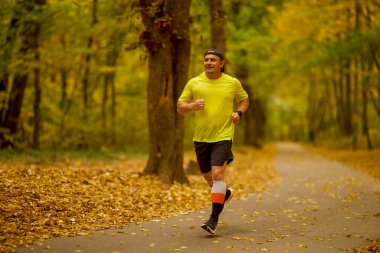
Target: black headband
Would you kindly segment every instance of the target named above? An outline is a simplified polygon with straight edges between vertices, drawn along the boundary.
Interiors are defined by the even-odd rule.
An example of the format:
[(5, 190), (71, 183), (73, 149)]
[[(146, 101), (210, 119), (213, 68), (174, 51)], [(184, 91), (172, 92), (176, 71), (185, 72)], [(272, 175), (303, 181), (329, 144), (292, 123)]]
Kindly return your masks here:
[(212, 49), (208, 50), (205, 52), (204, 57), (209, 54), (212, 54), (217, 56), (221, 58), (221, 60), (224, 60), (224, 56), (222, 52), (220, 50), (216, 49)]

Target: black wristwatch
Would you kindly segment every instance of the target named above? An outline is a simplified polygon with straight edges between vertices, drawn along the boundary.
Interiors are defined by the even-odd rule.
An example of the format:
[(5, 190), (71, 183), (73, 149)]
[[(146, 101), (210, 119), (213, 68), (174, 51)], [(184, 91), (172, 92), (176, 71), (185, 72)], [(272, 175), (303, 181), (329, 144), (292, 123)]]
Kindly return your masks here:
[(239, 111), (234, 111), (239, 114), (239, 117), (242, 117), (243, 113), (244, 112), (237, 110)]

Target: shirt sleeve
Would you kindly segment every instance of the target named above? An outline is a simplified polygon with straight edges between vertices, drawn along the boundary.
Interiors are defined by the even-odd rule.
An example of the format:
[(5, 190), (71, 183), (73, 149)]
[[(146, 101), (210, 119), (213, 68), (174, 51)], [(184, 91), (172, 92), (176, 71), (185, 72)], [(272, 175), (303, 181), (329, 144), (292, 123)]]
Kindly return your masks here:
[(184, 102), (188, 103), (192, 101), (193, 99), (192, 90), (191, 85), (192, 87), (192, 80), (190, 80), (185, 86), (185, 87), (181, 95), (178, 100), (178, 102)]
[(243, 88), (239, 80), (237, 79), (236, 78), (235, 91), (235, 95), (236, 93), (235, 98), (236, 102), (239, 103), (239, 102), (248, 98), (248, 94), (247, 93)]

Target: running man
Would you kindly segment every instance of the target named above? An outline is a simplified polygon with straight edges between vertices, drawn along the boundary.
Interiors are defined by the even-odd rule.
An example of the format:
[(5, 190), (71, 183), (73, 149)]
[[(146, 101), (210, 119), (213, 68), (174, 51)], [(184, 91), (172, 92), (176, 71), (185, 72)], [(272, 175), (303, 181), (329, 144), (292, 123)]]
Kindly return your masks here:
[(234, 127), (239, 123), (242, 116), (249, 106), (248, 94), (244, 90), (239, 80), (224, 73), (224, 56), (222, 52), (216, 49), (210, 49), (205, 52), (204, 57), (204, 72), (189, 81), (186, 85), (178, 101), (177, 106), (178, 113), (184, 114), (195, 111), (195, 131), (193, 139), (198, 163), (203, 176), (211, 188), (211, 192), (212, 212), (208, 221), (200, 226), (211, 234), (215, 233), (218, 222), (219, 216), (223, 210), (225, 202), (231, 200), (233, 195), (233, 190), (228, 188), (224, 180), (227, 165), (233, 161), (232, 144), (234, 133)]

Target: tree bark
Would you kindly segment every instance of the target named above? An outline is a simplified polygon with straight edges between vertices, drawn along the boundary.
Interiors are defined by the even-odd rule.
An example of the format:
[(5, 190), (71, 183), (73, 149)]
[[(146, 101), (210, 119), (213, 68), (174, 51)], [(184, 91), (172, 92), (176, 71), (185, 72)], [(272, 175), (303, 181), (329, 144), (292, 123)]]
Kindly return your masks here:
[(370, 95), (372, 103), (373, 106), (375, 110), (378, 117), (380, 117), (380, 101), (377, 100), (380, 100), (380, 88), (378, 88), (377, 91), (377, 97), (378, 99), (376, 99), (376, 97), (372, 91), (370, 91)]
[(353, 121), (352, 142), (352, 149), (357, 151), (358, 147), (359, 129), (359, 72), (359, 61), (357, 57), (355, 57), (354, 62), (354, 69), (355, 67), (354, 74), (354, 95), (354, 100)]
[[(244, 117), (245, 128), (244, 129), (244, 144), (254, 146), (252, 147), (261, 148), (264, 142), (265, 135), (265, 131), (266, 119), (264, 107), (262, 103), (262, 100), (255, 97), (251, 87), (248, 84), (250, 73), (248, 68), (244, 65), (236, 64), (236, 76), (241, 82), (244, 89), (247, 93), (249, 97), (250, 108), (253, 108), (246, 111), (243, 117)], [(242, 58), (246, 58), (247, 53), (244, 49), (240, 52)], [(245, 60), (241, 61), (245, 63)]]
[[(90, 75), (90, 64), (92, 56), (91, 51), (94, 40), (93, 36), (88, 37), (87, 46), (88, 52), (85, 56), (85, 68), (82, 82), (83, 86), (82, 85), (83, 105), (83, 113), (82, 118), (84, 127), (85, 126), (87, 126), (88, 122), (89, 94), (88, 89), (89, 91)], [(97, 20), (97, 6), (98, 0), (92, 0), (92, 18), (91, 27), (94, 27), (98, 21)], [(85, 128), (81, 128), (81, 140), (79, 144), (79, 148), (87, 148), (88, 144), (88, 137)]]
[[(103, 92), (102, 109), (102, 126), (103, 131), (104, 139), (108, 139), (108, 135), (109, 131), (107, 121), (107, 113), (109, 97), (111, 96), (111, 122), (114, 121), (116, 106), (114, 80), (115, 82), (115, 72), (105, 73)], [(116, 67), (116, 62), (120, 51), (113, 50), (109, 52), (108, 51), (107, 56), (106, 63), (108, 67)], [(111, 130), (111, 144), (113, 144), (115, 140), (114, 139), (114, 126), (113, 122), (110, 123)]]
[(352, 93), (351, 88), (351, 70), (350, 72), (351, 66), (351, 59), (346, 59), (345, 62), (344, 67), (345, 75), (345, 101), (343, 113), (344, 119), (344, 124), (343, 128), (344, 132), (344, 135), (348, 137), (352, 135), (353, 131), (352, 122), (352, 101), (351, 97)]
[(210, 23), (211, 31), (211, 42), (212, 48), (215, 48), (221, 50), (224, 54), (225, 52), (225, 47), (226, 43), (224, 27), (225, 23), (225, 19), (226, 13), (224, 9), (222, 0), (209, 0), (209, 8), (210, 18), (211, 25)]
[(307, 116), (309, 129), (308, 133), (308, 137), (311, 142), (314, 143), (316, 138), (317, 132), (317, 123), (319, 108), (318, 98), (319, 94), (316, 78), (314, 77), (313, 77), (310, 82), (310, 88), (308, 98), (308, 106), (307, 110), (308, 118)]
[[(361, 72), (366, 74), (363, 74), (363, 78), (361, 83), (362, 85), (362, 134), (366, 137), (367, 143), (367, 149), (369, 150), (373, 149), (373, 146), (369, 130), (368, 119), (368, 86), (370, 82), (370, 78), (369, 74), (372, 68), (373, 63), (367, 62), (366, 61), (364, 53), (361, 53), (360, 57), (361, 63)], [(366, 28), (371, 26), (371, 18), (370, 18), (368, 6), (364, 6), (364, 10), (362, 13), (364, 16), (365, 24)]]
[[(38, 49), (38, 39), (40, 27), (38, 19), (36, 19), (41, 11), (42, 6), (46, 4), (46, 0), (25, 0), (21, 1), (18, 1), (16, 7), (16, 12), (19, 16), (14, 19), (18, 20), (11, 29), (21, 28), (21, 44), (18, 53), (23, 61), (16, 67), (14, 75), (12, 87), (10, 89), (9, 99), (5, 108), (1, 110), (2, 118), (0, 128), (5, 129), (10, 136), (10, 138), (3, 134), (0, 134), (0, 147), (13, 146), (12, 137), (17, 133), (20, 115), (21, 115), (22, 103), (29, 75), (28, 69), (31, 59), (34, 59)], [(9, 71), (4, 71), (1, 82), (3, 87), (6, 87), (10, 84), (8, 83)], [(16, 38), (11, 36), (12, 32), (7, 39), (11, 41)], [(30, 15), (34, 17), (30, 21), (29, 19)], [(18, 24), (21, 19), (23, 21)]]
[[(62, 107), (62, 115), (60, 120), (59, 129), (58, 134), (59, 132), (59, 138), (60, 142), (63, 142), (66, 137), (65, 121), (70, 111), (71, 107), (74, 102), (75, 95), (78, 89), (80, 89), (80, 81), (81, 83), (80, 76), (84, 63), (83, 63), (85, 59), (81, 59), (81, 61), (78, 65), (78, 68), (77, 73), (72, 76), (75, 76), (73, 83), (73, 87), (74, 87), (71, 93), (67, 98), (64, 103)], [(62, 82), (66, 82), (66, 78), (62, 78)], [(62, 83), (62, 87), (68, 87), (63, 83)]]
[[(60, 72), (61, 88), (61, 99), (59, 105), (60, 108), (63, 112), (66, 107), (68, 96), (67, 97), (68, 79), (68, 71), (63, 67), (62, 67), (59, 72)], [(66, 43), (65, 38), (66, 37), (62, 36), (60, 38), (61, 45), (62, 43), (63, 50), (66, 50)]]
[[(116, 98), (115, 75), (116, 64), (123, 46), (124, 39), (126, 35), (126, 31), (122, 30), (123, 31), (115, 30), (111, 36), (108, 45), (108, 51), (106, 55), (106, 65), (114, 70), (105, 74), (104, 81), (103, 93), (102, 108), (102, 119), (103, 133), (104, 139), (110, 139), (112, 146), (115, 142), (115, 126), (116, 102)], [(107, 122), (107, 114), (108, 110), (109, 98), (111, 98), (111, 102), (110, 109), (111, 113), (110, 132)], [(108, 138), (109, 131), (111, 134), (110, 138)]]
[[(1, 53), (2, 59), (0, 67), (0, 126), (2, 126), (4, 120), (8, 105), (7, 104), (8, 100), (7, 91), (8, 93), (10, 71), (9, 66), (11, 65), (12, 57), (12, 53), (17, 36), (17, 32), (21, 24), (20, 19), (23, 15), (23, 11), (22, 4), (18, 4), (20, 5), (16, 5), (13, 16), (10, 22), (6, 37), (5, 42), (1, 49)], [(1, 129), (0, 132), (1, 135)]]
[(146, 30), (141, 34), (141, 39), (148, 51), (149, 56), (148, 69), (149, 67), (148, 86), (148, 115), (150, 144), (149, 151), (149, 158), (143, 173), (150, 174), (158, 174), (161, 179), (164, 183), (183, 182), (188, 182), (183, 167), (183, 141), (184, 129), (183, 116), (176, 113), (176, 106), (177, 100), (187, 80), (190, 54), (189, 21), (190, 23), (190, 0), (179, 1), (173, 0), (164, 0), (156, 1), (140, 0), (138, 6), (142, 15), (144, 25)]
[(367, 109), (368, 99), (367, 92), (365, 88), (363, 88), (362, 91), (362, 96), (363, 102), (362, 106), (363, 106), (362, 116), (363, 134), (366, 138), (367, 142), (367, 149), (371, 150), (373, 147), (372, 142), (370, 136), (368, 122)]
[[(252, 147), (261, 148), (264, 142), (265, 137), (266, 115), (263, 99), (258, 98), (253, 94), (255, 93), (254, 88), (249, 85), (248, 84), (250, 76), (250, 71), (245, 63), (247, 62), (248, 53), (246, 49), (241, 49), (238, 53), (242, 60), (236, 64), (236, 76), (241, 82), (244, 89), (248, 93), (249, 99), (250, 109), (245, 112), (244, 117), (244, 144), (254, 146)], [(239, 13), (242, 6), (242, 1), (234, 1), (231, 7), (231, 11), (232, 19), (236, 28), (237, 29), (241, 29), (237, 17)], [(218, 13), (223, 13), (222, 18), (224, 18), (224, 13), (223, 9)], [(219, 35), (215, 33), (214, 35), (217, 39)], [(217, 30), (217, 24), (214, 29)], [(224, 39), (224, 31), (222, 34)]]
[(13, 147), (14, 145), (12, 139), (11, 132), (9, 126), (9, 120), (7, 116), (9, 110), (10, 102), (10, 94), (8, 94), (10, 70), (9, 67), (12, 61), (12, 53), (17, 36), (17, 32), (22, 24), (21, 25), (20, 19), (23, 15), (24, 11), (23, 4), (19, 2), (16, 6), (11, 20), (8, 29), (4, 46), (1, 48), (2, 52), (2, 58), (3, 58), (0, 71), (0, 148)]
[[(34, 149), (39, 149), (40, 147), (40, 139), (41, 117), (40, 107), (41, 99), (42, 94), (41, 96), (42, 91), (40, 83), (40, 71), (39, 64), (37, 64), (34, 68), (34, 82), (35, 94), (34, 107), (33, 105), (34, 111), (34, 120), (33, 118), (34, 123), (33, 132), (33, 145), (32, 145)], [(35, 32), (35, 36), (34, 39), (36, 40), (35, 49), (35, 57), (34, 59), (36, 63), (39, 63), (40, 59), (39, 46), (39, 42), (38, 42), (40, 34), (40, 27), (39, 24), (36, 28)]]
[[(359, 55), (353, 57), (354, 73), (354, 79), (353, 77), (354, 85), (354, 100), (353, 121), (353, 130), (352, 143), (352, 147), (353, 151), (358, 149), (359, 127), (359, 80), (362, 76), (361, 70), (362, 70), (359, 65), (361, 64), (360, 59), (361, 59)], [(358, 32), (359, 31), (361, 26), (360, 21), (361, 11), (361, 7), (358, 1), (356, 0), (355, 1), (355, 28)]]
[(336, 82), (336, 90), (335, 88), (336, 93), (337, 113), (337, 121), (339, 128), (339, 132), (341, 135), (344, 131), (344, 93), (343, 68), (342, 64), (343, 66), (342, 60), (339, 60), (338, 64), (337, 69), (338, 76)]
[(343, 136), (349, 137), (352, 133), (352, 117), (351, 94), (352, 96), (351, 87), (351, 79), (350, 70), (351, 60), (347, 59), (343, 59), (345, 60), (340, 60), (338, 74), (337, 87), (336, 91), (337, 107), (338, 112), (337, 113), (337, 121), (339, 126), (340, 132)]

